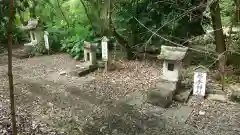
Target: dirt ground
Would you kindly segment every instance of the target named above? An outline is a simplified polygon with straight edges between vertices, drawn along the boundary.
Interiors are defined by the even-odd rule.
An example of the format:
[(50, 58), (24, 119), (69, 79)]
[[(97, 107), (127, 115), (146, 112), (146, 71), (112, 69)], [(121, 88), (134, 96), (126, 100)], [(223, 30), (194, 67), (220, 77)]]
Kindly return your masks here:
[[(19, 132), (23, 134), (32, 135), (112, 135), (166, 135), (185, 135), (198, 134), (235, 135), (240, 134), (240, 128), (239, 105), (231, 103), (222, 103), (204, 100), (193, 106), (193, 111), (185, 124), (173, 124), (170, 120), (157, 116), (151, 115), (147, 115), (136, 109), (132, 106), (122, 103), (116, 102), (132, 92), (146, 91), (150, 88), (153, 88), (158, 80), (161, 73), (159, 63), (147, 61), (119, 61), (116, 70), (106, 73), (99, 70), (84, 77), (76, 77), (60, 75), (61, 72), (69, 71), (77, 65), (82, 64), (73, 60), (66, 54), (59, 54), (55, 55), (36, 57), (22, 60), (13, 58), (13, 69), (16, 100), (17, 117)], [(0, 61), (0, 81), (1, 85), (0, 90), (0, 134), (4, 135), (11, 134), (11, 130), (9, 107), (9, 100), (7, 68), (7, 56), (1, 56)], [(204, 110), (207, 114), (203, 115), (198, 114), (200, 110)], [(176, 108), (182, 105), (177, 103), (173, 108)]]

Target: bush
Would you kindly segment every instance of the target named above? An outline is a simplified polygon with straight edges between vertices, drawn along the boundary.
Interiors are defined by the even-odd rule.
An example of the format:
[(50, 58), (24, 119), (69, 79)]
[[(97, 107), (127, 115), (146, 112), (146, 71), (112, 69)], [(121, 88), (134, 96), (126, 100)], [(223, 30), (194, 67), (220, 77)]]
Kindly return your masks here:
[(82, 57), (83, 55), (83, 44), (84, 40), (77, 37), (78, 36), (72, 36), (74, 37), (69, 37), (61, 41), (61, 46), (62, 44), (61, 51), (63, 51), (69, 53), (74, 59), (78, 59)]
[(85, 26), (86, 27), (79, 25), (81, 26), (69, 28), (67, 34), (63, 40), (62, 39), (60, 43), (61, 45), (61, 51), (63, 51), (69, 53), (75, 60), (79, 59), (83, 57), (83, 45), (84, 41), (93, 42), (98, 42), (101, 40), (94, 37), (90, 28), (91, 27)]
[[(13, 25), (13, 32), (12, 30), (13, 38), (13, 44), (18, 44), (26, 40), (27, 38), (27, 33), (20, 29), (17, 25)], [(1, 32), (0, 37), (0, 43), (7, 44), (8, 40), (7, 38), (8, 36), (7, 31), (8, 33), (8, 30), (6, 26), (0, 26), (0, 34)]]

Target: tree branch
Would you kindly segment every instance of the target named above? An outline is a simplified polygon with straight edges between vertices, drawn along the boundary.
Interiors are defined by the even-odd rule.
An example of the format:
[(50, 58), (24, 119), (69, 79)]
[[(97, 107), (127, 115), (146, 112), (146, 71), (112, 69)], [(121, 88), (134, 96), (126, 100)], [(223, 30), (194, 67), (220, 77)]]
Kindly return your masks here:
[(59, 1), (60, 0), (57, 0), (57, 4), (60, 11), (62, 15), (68, 26), (69, 28), (70, 24), (65, 15), (61, 8)]

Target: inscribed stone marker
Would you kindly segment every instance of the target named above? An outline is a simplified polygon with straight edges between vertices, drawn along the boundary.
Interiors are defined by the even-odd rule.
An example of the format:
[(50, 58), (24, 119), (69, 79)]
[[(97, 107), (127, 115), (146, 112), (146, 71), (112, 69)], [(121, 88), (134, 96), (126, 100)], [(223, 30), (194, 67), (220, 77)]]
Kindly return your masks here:
[(48, 36), (48, 32), (46, 31), (44, 32), (44, 36), (45, 46), (48, 51), (50, 49), (49, 45)]
[(205, 72), (194, 72), (194, 78), (193, 91), (193, 95), (200, 96), (198, 95), (202, 96), (205, 96), (206, 85), (206, 81), (207, 73)]
[(107, 37), (104, 36), (102, 39), (102, 58), (104, 61), (108, 61), (108, 43), (107, 45), (108, 40)]

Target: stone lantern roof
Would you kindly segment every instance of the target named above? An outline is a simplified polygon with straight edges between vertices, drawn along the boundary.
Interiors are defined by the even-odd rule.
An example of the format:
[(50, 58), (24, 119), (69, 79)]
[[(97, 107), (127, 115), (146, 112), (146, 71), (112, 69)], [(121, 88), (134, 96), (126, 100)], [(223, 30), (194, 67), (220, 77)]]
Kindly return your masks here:
[(166, 46), (162, 45), (164, 46), (161, 46), (161, 51), (160, 55), (156, 56), (159, 58), (157, 59), (166, 60), (179, 61), (183, 60), (183, 59), (185, 56), (188, 49), (187, 47), (180, 47)]
[(29, 20), (27, 25), (26, 26), (22, 26), (22, 29), (27, 31), (36, 29), (38, 24), (38, 19), (33, 19)]
[(92, 43), (85, 41), (84, 42), (84, 48), (87, 49), (91, 50), (92, 51), (96, 50), (96, 49), (98, 45), (97, 43)]

